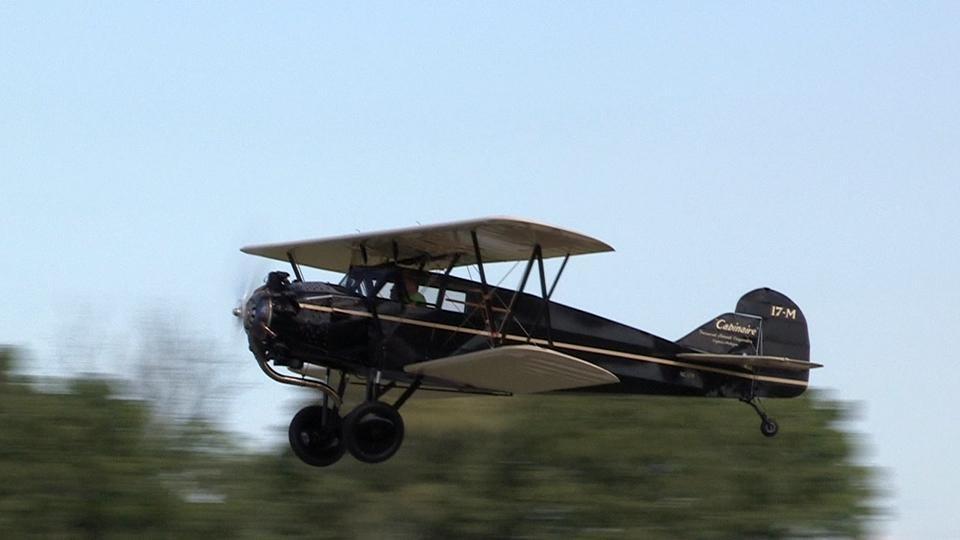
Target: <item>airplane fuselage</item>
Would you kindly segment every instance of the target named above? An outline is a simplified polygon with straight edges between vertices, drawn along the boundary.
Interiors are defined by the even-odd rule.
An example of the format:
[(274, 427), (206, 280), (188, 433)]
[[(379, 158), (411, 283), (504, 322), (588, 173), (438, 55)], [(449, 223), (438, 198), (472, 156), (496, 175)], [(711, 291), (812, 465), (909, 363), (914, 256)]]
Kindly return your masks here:
[[(564, 353), (604, 368), (621, 379), (619, 383), (574, 390), (588, 392), (727, 397), (793, 397), (805, 391), (807, 381), (775, 370), (749, 372), (732, 368), (705, 365), (677, 358), (678, 354), (697, 351), (653, 334), (530, 294), (488, 286), (484, 297), (482, 283), (457, 277), (432, 273), (417, 274), (417, 286), (424, 296), (415, 302), (395, 292), (403, 286), (395, 268), (356, 268), (339, 284), (315, 282), (295, 282), (285, 286), (290, 305), (284, 306), (274, 298), (268, 315), (262, 313), (264, 299), (270, 296), (265, 287), (251, 296), (246, 310), (255, 316), (269, 315), (272, 332), (270, 353), (275, 364), (298, 368), (307, 363), (366, 377), (375, 369), (386, 379), (410, 384), (415, 378), (402, 370), (407, 365), (508, 345), (530, 344)], [(468, 392), (484, 392), (490, 389), (468, 387), (429, 377), (423, 382), (434, 388)]]

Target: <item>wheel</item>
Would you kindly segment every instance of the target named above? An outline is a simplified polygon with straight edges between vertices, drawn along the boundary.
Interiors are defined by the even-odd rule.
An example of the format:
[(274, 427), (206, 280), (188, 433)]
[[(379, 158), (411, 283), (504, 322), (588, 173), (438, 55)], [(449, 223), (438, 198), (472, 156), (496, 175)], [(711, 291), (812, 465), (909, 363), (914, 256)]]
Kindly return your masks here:
[(773, 419), (765, 418), (761, 423), (761, 433), (766, 437), (774, 437), (778, 432), (779, 427), (777, 423)]
[(401, 446), (404, 434), (404, 423), (399, 413), (394, 407), (382, 402), (367, 402), (358, 406), (345, 418), (343, 427), (344, 439), (348, 450), (357, 460), (367, 463), (380, 463), (392, 457)]
[(342, 420), (335, 409), (329, 409), (325, 411), (323, 406), (316, 405), (303, 408), (295, 415), (290, 424), (288, 432), (290, 446), (297, 457), (309, 465), (321, 467), (328, 466), (338, 461), (345, 454), (345, 447), (342, 431)]

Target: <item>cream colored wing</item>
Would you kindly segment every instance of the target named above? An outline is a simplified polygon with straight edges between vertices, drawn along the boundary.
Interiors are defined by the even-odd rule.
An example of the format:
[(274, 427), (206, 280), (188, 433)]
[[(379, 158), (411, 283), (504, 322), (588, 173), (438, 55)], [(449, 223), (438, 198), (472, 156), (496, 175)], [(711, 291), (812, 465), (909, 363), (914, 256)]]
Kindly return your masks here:
[[(484, 264), (529, 259), (534, 245), (540, 245), (544, 259), (555, 257), (612, 251), (612, 247), (596, 239), (571, 231), (535, 222), (513, 218), (497, 217), (342, 236), (286, 243), (251, 246), (240, 249), (245, 253), (287, 262), (291, 256), (298, 264), (338, 272), (345, 272), (353, 265), (374, 265), (398, 261), (419, 259), (425, 261), (424, 270), (445, 268), (454, 255), (458, 255), (457, 265), (468, 265), (477, 263), (471, 235), (476, 234)], [(413, 265), (419, 267), (419, 260)]]
[(408, 365), (404, 369), (407, 373), (424, 375), (460, 385), (481, 389), (504, 391), (514, 393), (534, 393), (618, 383), (619, 379), (609, 371), (596, 365), (562, 353), (530, 345), (507, 346)]

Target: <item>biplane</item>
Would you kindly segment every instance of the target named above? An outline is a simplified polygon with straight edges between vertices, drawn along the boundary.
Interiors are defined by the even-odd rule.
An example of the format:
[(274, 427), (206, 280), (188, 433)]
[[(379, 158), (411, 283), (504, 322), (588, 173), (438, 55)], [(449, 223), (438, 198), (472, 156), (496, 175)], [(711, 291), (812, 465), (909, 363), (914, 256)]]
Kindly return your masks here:
[[(251, 350), (261, 370), (274, 381), (319, 390), (319, 403), (301, 409), (289, 423), (289, 442), (295, 454), (308, 465), (328, 466), (348, 452), (361, 462), (378, 463), (393, 457), (403, 442), (404, 424), (399, 409), (413, 395), (441, 393), (495, 395), (563, 392), (641, 394), (738, 398), (752, 407), (761, 418), (761, 434), (772, 438), (779, 427), (760, 407), (760, 398), (798, 396), (807, 388), (809, 371), (821, 365), (810, 362), (807, 323), (799, 307), (785, 295), (765, 287), (750, 291), (739, 300), (734, 311), (718, 315), (675, 342), (550, 300), (571, 256), (613, 251), (609, 245), (583, 234), (516, 218), (490, 218), (288, 243), (243, 247), (243, 252), (289, 263), (293, 274), (276, 270), (233, 312), (243, 323)], [(503, 262), (525, 263), (516, 289), (497, 287), (488, 280), (484, 265)], [(344, 274), (338, 283), (309, 282), (302, 277), (302, 265)], [(364, 388), (360, 403), (344, 415), (345, 394), (351, 386)], [(552, 279), (548, 280), (544, 259), (563, 258)], [(453, 269), (475, 266), (478, 280), (456, 276)]]

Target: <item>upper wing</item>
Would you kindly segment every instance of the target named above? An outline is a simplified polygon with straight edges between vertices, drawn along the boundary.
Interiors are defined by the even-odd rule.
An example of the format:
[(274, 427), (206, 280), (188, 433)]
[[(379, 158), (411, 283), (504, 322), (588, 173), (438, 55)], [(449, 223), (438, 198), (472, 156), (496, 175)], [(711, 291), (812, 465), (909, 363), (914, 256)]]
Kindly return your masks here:
[(593, 364), (562, 353), (530, 345), (507, 346), (408, 365), (404, 369), (407, 373), (424, 375), (461, 385), (477, 388), (515, 393), (533, 393), (615, 383), (619, 382), (619, 378), (605, 369)]
[(811, 369), (822, 367), (822, 364), (782, 357), (755, 355), (721, 354), (712, 353), (681, 353), (676, 356), (685, 360), (689, 360), (712, 364), (718, 364), (739, 367), (752, 371), (758, 368), (778, 369), (789, 371), (807, 371)]
[(353, 265), (375, 265), (389, 262), (425, 258), (425, 269), (445, 268), (451, 256), (459, 253), (458, 266), (477, 263), (471, 233), (476, 233), (483, 263), (525, 260), (529, 258), (534, 245), (540, 245), (543, 258), (613, 251), (612, 247), (596, 239), (574, 232), (530, 221), (510, 218), (488, 218), (482, 219), (333, 237), (289, 243), (249, 246), (240, 250), (246, 253), (288, 262), (291, 256), (298, 264), (344, 273)]

